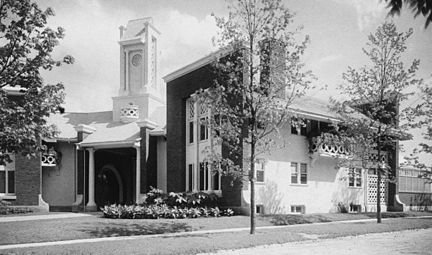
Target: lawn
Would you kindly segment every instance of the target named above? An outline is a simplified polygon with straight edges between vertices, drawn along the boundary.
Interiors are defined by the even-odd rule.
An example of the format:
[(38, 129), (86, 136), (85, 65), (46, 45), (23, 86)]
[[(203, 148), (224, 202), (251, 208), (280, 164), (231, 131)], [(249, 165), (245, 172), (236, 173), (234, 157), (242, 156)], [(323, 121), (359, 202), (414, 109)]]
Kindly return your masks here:
[[(157, 219), (159, 220), (145, 219), (134, 220), (126, 219), (111, 219), (103, 218), (101, 213), (96, 213), (86, 217), (30, 221), (0, 223), (0, 244), (10, 244), (40, 242), (66, 240), (91, 238), (121, 236), (146, 235), (155, 234), (185, 232), (200, 230), (225, 229), (232, 228), (248, 228), (251, 220), (246, 216), (240, 216), (213, 218), (181, 219)], [(257, 226), (269, 226), (314, 223), (347, 220), (366, 219), (376, 216), (373, 214), (311, 214), (307, 215), (279, 215), (257, 216)], [(399, 214), (396, 216), (431, 215), (431, 213), (412, 213)], [(396, 215), (395, 213), (384, 213), (383, 216)]]
[[(426, 228), (432, 228), (432, 219), (389, 218), (391, 219), (384, 220), (382, 224), (377, 224), (373, 221), (369, 222), (318, 224), (304, 224), (287, 227), (281, 227), (274, 229), (258, 229), (256, 235), (249, 235), (247, 231), (210, 234), (193, 235), (189, 235), (173, 237), (161, 237), (131, 240), (113, 241), (56, 246), (38, 247), (28, 248), (20, 250), (11, 250), (5, 252), (31, 252), (31, 254), (193, 254), (205, 252), (212, 252), (223, 249), (235, 249), (267, 244), (285, 243), (289, 242), (330, 238), (348, 236), (352, 236), (370, 233), (377, 233)], [(242, 220), (241, 218), (235, 217), (230, 219)]]

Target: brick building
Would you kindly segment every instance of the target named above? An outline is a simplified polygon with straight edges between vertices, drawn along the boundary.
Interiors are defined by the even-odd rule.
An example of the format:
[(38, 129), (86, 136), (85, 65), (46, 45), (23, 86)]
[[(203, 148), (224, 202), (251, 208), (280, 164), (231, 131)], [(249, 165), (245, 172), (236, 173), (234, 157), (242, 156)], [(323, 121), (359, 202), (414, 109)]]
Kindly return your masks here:
[[(225, 205), (246, 212), (250, 195), (248, 184), (232, 180), (224, 176), (215, 175), (206, 167), (203, 149), (211, 142), (211, 131), (199, 124), (199, 119), (212, 116), (207, 110), (197, 103), (190, 100), (192, 94), (198, 89), (210, 87), (213, 79), (210, 65), (221, 52), (219, 51), (204, 57), (164, 77), (166, 84), (158, 82), (158, 49), (159, 31), (153, 26), (151, 18), (132, 20), (124, 27), (120, 27), (120, 80), (118, 94), (113, 100), (113, 110), (104, 112), (72, 113), (57, 114), (50, 117), (50, 123), (57, 125), (60, 132), (56, 138), (42, 140), (49, 150), (30, 160), (15, 154), (13, 163), (0, 167), (0, 199), (10, 200), (14, 205), (38, 206), (45, 209), (66, 211), (93, 210), (102, 205), (112, 203), (142, 203), (144, 193), (151, 187), (156, 187), (165, 191), (210, 192), (218, 194)], [(376, 203), (376, 174), (373, 166), (367, 169), (360, 167), (336, 170), (334, 155), (347, 153), (339, 146), (333, 143), (314, 148), (315, 140), (307, 138), (309, 133), (327, 132), (331, 122), (338, 118), (326, 108), (328, 103), (318, 99), (307, 97), (293, 105), (293, 110), (308, 120), (306, 127), (298, 130), (294, 128), (283, 130), (283, 140), (288, 145), (262, 156), (257, 165), (257, 211), (268, 213), (305, 213), (337, 211), (340, 204), (345, 204), (350, 211), (374, 211)], [(384, 209), (407, 209), (411, 206), (430, 206), (431, 188), (429, 184), (415, 177), (412, 170), (403, 172), (396, 171), (398, 160), (398, 151), (385, 153), (383, 160), (390, 165), (400, 181), (396, 184), (383, 181), (382, 200)], [(221, 148), (222, 155), (228, 155), (226, 149)], [(166, 96), (163, 92), (166, 85)]]

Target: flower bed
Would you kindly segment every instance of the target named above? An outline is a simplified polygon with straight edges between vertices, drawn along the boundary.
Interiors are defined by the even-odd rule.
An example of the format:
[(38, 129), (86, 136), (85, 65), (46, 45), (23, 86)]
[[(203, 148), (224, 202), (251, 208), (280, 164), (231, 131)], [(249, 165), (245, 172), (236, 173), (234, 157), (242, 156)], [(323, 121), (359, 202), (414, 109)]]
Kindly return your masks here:
[(32, 210), (26, 207), (16, 207), (12, 206), (10, 202), (2, 200), (0, 200), (0, 215), (17, 214), (21, 214), (34, 212)]
[(106, 218), (140, 219), (151, 219), (166, 218), (170, 219), (187, 218), (210, 217), (231, 216), (235, 213), (230, 209), (220, 210), (218, 206), (219, 203), (218, 198), (215, 194), (209, 194), (201, 192), (195, 193), (176, 193), (172, 192), (168, 194), (164, 193), (160, 190), (156, 189), (151, 189), (151, 191), (146, 194), (145, 202), (140, 205), (119, 205), (115, 204), (102, 207), (101, 210)]
[(212, 208), (204, 207), (181, 208), (175, 207), (170, 207), (164, 204), (160, 205), (152, 204), (154, 205), (118, 205), (114, 204), (101, 208), (106, 218), (136, 219), (155, 219), (164, 218), (171, 219), (188, 218), (209, 217), (232, 216), (233, 212), (231, 209), (221, 210), (217, 207)]

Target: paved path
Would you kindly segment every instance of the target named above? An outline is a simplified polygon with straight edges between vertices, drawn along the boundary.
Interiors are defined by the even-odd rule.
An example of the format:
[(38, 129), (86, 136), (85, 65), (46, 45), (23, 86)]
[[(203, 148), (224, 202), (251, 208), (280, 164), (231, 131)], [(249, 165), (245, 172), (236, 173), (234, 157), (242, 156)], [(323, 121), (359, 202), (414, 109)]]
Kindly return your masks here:
[(20, 216), (0, 217), (0, 223), (5, 222), (27, 221), (38, 220), (61, 219), (59, 218), (72, 218), (90, 216), (92, 215), (81, 213), (59, 213), (57, 214), (36, 215)]
[(389, 254), (393, 255), (404, 254), (432, 254), (432, 229), (420, 229), (418, 230), (410, 230), (395, 232), (371, 234), (331, 239), (325, 239), (317, 240), (318, 236), (311, 236), (309, 241), (297, 242), (273, 245), (268, 245), (249, 248), (236, 250), (220, 251), (216, 253), (208, 253), (207, 255), (211, 254), (218, 255), (235, 255), (258, 254), (275, 255), (294, 254), (298, 255), (305, 254), (322, 254), (343, 255), (348, 254), (352, 255), (375, 254)]

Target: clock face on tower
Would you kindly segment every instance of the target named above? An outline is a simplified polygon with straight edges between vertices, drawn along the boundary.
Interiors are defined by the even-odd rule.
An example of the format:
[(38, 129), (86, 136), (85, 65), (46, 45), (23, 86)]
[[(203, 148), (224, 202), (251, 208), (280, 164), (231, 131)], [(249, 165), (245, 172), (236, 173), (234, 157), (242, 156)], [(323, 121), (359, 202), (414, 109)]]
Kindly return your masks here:
[(132, 57), (131, 62), (133, 66), (138, 66), (140, 65), (142, 61), (142, 57), (141, 54), (136, 54)]

